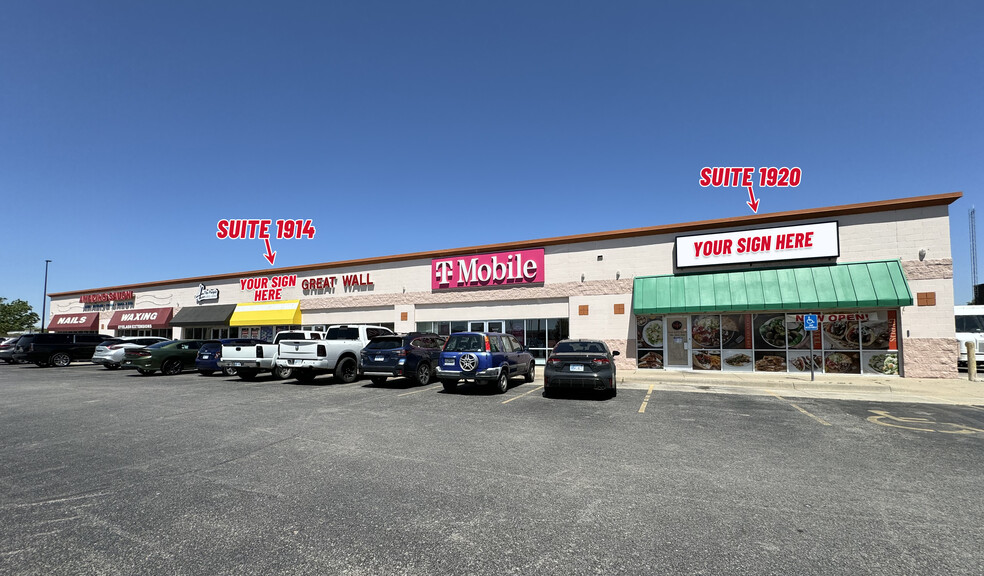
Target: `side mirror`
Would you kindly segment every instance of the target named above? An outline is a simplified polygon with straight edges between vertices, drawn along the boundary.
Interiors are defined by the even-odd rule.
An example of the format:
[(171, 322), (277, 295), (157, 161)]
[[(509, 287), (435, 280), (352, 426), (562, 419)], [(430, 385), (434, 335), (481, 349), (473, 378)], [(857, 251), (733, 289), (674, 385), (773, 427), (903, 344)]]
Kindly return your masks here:
[(612, 356), (616, 356), (620, 355), (620, 352), (617, 350), (616, 350), (612, 352)]

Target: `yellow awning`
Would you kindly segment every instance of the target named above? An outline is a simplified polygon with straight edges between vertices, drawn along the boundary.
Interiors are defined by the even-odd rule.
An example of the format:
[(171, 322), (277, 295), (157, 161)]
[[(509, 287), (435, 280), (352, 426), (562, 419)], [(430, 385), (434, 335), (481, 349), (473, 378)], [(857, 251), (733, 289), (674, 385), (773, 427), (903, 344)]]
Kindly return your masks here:
[(247, 303), (237, 304), (230, 320), (230, 326), (256, 326), (279, 325), (302, 325), (302, 316), (298, 300), (284, 300), (280, 301)]

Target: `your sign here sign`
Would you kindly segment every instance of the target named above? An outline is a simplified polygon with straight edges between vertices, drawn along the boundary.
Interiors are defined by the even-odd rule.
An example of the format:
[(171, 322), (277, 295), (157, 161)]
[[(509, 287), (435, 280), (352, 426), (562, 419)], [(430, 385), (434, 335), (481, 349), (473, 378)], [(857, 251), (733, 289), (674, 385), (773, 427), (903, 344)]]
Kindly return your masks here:
[(754, 229), (723, 233), (678, 237), (675, 245), (677, 268), (702, 266), (830, 257), (837, 257), (839, 253), (838, 231), (836, 221), (810, 224), (762, 229)]
[(543, 283), (544, 279), (544, 249), (540, 249), (523, 250), (435, 259), (432, 260), (432, 290)]

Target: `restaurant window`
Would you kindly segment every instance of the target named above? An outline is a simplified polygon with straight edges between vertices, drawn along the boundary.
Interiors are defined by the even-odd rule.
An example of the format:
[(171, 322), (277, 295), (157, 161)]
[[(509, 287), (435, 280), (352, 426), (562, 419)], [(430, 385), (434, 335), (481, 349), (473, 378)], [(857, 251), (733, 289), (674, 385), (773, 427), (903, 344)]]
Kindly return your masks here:
[[(819, 326), (817, 331), (807, 332), (804, 328), (802, 313), (700, 314), (690, 316), (691, 368), (697, 370), (747, 372), (780, 372), (801, 373), (810, 371), (812, 362), (814, 371), (835, 374), (859, 374), (898, 375), (899, 361), (897, 330), (897, 313), (894, 309), (818, 314)], [(664, 356), (664, 317), (640, 315), (637, 319), (637, 364), (639, 368), (662, 368)]]

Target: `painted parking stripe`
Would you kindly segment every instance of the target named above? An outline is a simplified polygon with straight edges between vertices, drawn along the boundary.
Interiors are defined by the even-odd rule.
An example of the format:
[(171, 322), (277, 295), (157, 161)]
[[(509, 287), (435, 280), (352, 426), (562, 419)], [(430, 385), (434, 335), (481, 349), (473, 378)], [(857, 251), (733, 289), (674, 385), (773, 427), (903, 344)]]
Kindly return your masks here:
[(647, 393), (637, 413), (645, 413), (646, 409), (651, 397), (652, 393), (654, 389), (654, 384), (651, 384), (648, 389)]
[(533, 389), (509, 399), (500, 403), (505, 404), (533, 393), (543, 388), (542, 384)]
[(831, 426), (831, 424), (823, 419), (815, 415), (804, 409), (795, 403), (789, 401), (774, 392), (770, 391), (769, 393), (775, 397), (787, 403), (797, 410), (815, 420), (821, 424), (825, 426)]
[(399, 394), (398, 393), (398, 397), (408, 396), (410, 395), (436, 390), (443, 387), (442, 385), (438, 385), (427, 388)]

